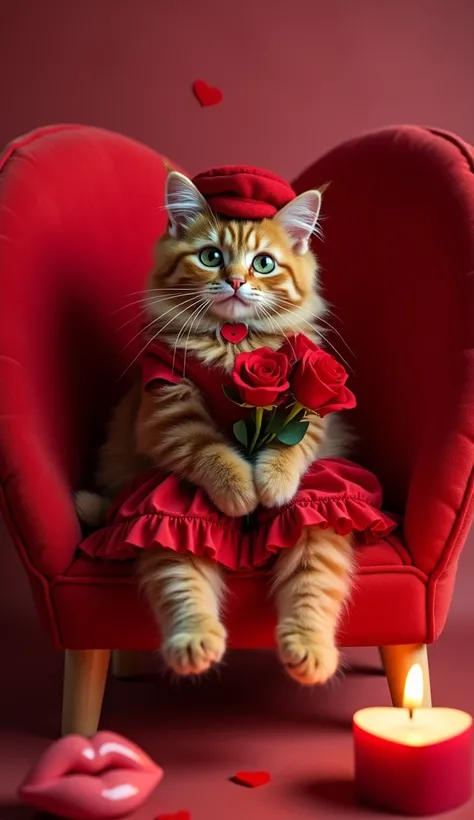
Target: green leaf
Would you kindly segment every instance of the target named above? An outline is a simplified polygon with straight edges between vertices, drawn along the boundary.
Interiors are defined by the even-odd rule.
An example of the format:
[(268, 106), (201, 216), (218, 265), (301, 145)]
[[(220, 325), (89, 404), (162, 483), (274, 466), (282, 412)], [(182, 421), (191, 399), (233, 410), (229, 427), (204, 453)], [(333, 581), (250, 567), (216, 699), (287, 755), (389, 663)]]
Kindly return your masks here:
[(234, 423), (233, 428), (234, 435), (238, 442), (247, 448), (248, 442), (248, 433), (246, 425), (242, 419)]
[(243, 406), (242, 401), (237, 391), (233, 390), (232, 388), (228, 388), (225, 386), (223, 386), (223, 391), (227, 398), (234, 403), (240, 405), (238, 406)]
[(308, 428), (309, 424), (308, 422), (291, 422), (290, 424), (281, 430), (277, 436), (277, 440), (284, 444), (291, 446), (298, 444), (303, 438)]
[[(285, 423), (290, 411), (289, 407), (285, 409), (278, 408), (265, 430), (265, 434), (273, 434), (277, 436), (281, 430), (285, 427)], [(303, 408), (292, 420), (288, 426), (290, 426), (302, 420), (305, 414), (305, 410)]]
[(265, 434), (277, 434), (281, 430), (284, 425), (288, 413), (278, 408), (273, 415), (269, 423), (265, 429)]
[(291, 424), (295, 422), (299, 422), (303, 421), (306, 414), (306, 408), (302, 408), (298, 414), (293, 418)]

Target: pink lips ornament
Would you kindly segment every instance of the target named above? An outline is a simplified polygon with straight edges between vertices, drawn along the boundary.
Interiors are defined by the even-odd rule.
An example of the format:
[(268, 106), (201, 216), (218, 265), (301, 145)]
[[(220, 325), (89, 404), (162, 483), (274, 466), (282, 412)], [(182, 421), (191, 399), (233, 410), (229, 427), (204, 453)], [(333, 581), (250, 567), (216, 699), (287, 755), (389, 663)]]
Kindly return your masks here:
[(89, 739), (76, 735), (68, 735), (54, 743), (48, 748), (27, 776), (18, 791), (20, 799), (39, 809), (73, 820), (100, 820), (104, 818), (118, 818), (134, 811), (144, 803), (163, 776), (163, 771), (138, 747), (120, 735), (108, 732), (100, 732)]

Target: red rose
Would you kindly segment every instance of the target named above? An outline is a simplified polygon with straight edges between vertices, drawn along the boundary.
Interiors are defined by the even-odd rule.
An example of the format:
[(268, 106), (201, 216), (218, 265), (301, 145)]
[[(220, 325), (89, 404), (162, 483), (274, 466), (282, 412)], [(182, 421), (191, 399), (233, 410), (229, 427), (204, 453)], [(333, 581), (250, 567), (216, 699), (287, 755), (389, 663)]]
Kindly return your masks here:
[(238, 389), (242, 401), (255, 407), (263, 407), (273, 405), (283, 399), (283, 394), (289, 390), (288, 374), (290, 367), (287, 357), (283, 353), (273, 351), (265, 347), (249, 353), (240, 353), (236, 355), (232, 376), (234, 383)]
[(345, 385), (348, 375), (343, 366), (331, 355), (307, 340), (309, 344), (306, 350), (295, 366), (291, 380), (292, 390), (297, 401), (306, 408), (316, 412), (322, 417), (332, 412), (355, 407), (356, 402), (353, 394)]
[(286, 339), (285, 343), (279, 348), (279, 352), (284, 353), (287, 357), (292, 367), (299, 361), (308, 350), (316, 351), (321, 349), (315, 343), (302, 333), (298, 334), (290, 334)]

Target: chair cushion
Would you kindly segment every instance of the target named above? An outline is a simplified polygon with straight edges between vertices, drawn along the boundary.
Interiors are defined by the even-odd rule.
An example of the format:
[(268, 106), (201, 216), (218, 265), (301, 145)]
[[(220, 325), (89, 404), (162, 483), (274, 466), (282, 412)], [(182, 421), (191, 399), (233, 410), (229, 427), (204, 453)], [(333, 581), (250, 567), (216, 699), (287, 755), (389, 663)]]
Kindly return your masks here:
[[(57, 620), (61, 644), (73, 648), (83, 647), (84, 635), (88, 636), (88, 646), (148, 650), (156, 648), (159, 639), (146, 604), (139, 592), (134, 575), (136, 565), (131, 561), (120, 562), (93, 560), (81, 554), (65, 574), (56, 578), (50, 590), (51, 606)], [(405, 545), (393, 535), (378, 543), (358, 548), (358, 573), (350, 605), (341, 623), (340, 640), (343, 645), (367, 645), (423, 641), (426, 634), (426, 577), (413, 566)], [(275, 617), (268, 599), (269, 579), (265, 572), (243, 572), (229, 574), (228, 625), (231, 646), (235, 648), (268, 648), (274, 645)]]

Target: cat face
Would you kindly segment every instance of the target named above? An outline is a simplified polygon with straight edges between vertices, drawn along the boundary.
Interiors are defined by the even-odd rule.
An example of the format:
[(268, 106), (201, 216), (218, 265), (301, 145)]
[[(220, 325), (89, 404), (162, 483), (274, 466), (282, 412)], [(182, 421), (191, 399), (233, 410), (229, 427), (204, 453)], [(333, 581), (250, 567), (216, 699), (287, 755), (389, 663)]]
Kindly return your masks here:
[(245, 322), (249, 328), (269, 332), (302, 330), (303, 323), (322, 310), (323, 304), (317, 292), (317, 265), (309, 247), (310, 238), (316, 227), (321, 200), (319, 191), (309, 191), (296, 198), (270, 219), (255, 221), (226, 220), (216, 216), (191, 181), (178, 172), (171, 172), (167, 180), (166, 204), (169, 220), (168, 232), (160, 239), (157, 249), (157, 263), (150, 280), (148, 307), (153, 316), (165, 317), (173, 329), (193, 317), (196, 327), (208, 329), (226, 322)]

